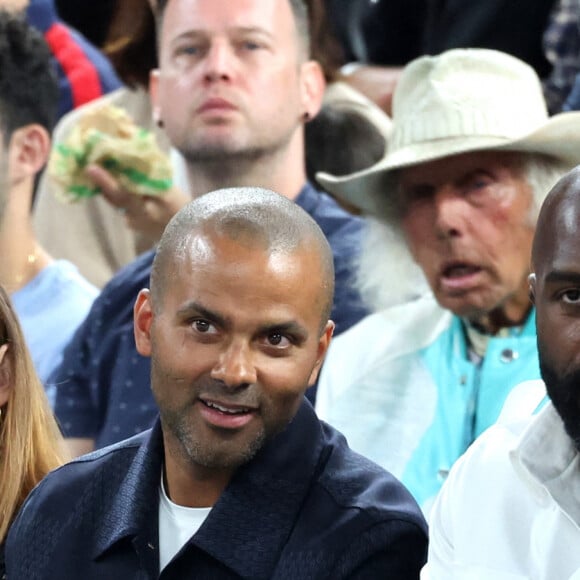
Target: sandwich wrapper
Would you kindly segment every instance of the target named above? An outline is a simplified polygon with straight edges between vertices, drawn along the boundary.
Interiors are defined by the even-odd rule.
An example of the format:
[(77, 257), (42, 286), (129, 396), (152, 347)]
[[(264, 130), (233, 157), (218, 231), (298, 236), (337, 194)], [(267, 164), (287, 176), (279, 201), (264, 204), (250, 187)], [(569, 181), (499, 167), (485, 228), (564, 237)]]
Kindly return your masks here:
[(85, 174), (85, 168), (91, 164), (96, 164), (104, 168), (119, 181), (121, 187), (127, 191), (146, 196), (159, 196), (164, 194), (171, 188), (173, 180), (173, 170), (168, 156), (159, 148), (154, 133), (136, 125), (125, 111), (112, 105), (106, 105), (81, 117), (66, 139), (54, 147), (48, 166), (48, 176), (56, 184), (55, 193), (60, 200), (69, 203), (97, 195), (100, 191)]

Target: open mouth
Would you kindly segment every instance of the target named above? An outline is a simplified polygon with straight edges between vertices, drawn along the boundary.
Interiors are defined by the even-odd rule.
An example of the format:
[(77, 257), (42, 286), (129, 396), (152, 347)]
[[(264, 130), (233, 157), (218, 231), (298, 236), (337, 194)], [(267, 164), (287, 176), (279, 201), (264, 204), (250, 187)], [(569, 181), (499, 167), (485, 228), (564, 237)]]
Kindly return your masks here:
[(200, 399), (201, 403), (207, 407), (227, 415), (241, 415), (253, 412), (255, 409), (248, 407), (228, 406), (211, 401), (207, 401)]
[(442, 275), (443, 277), (449, 279), (457, 279), (472, 275), (477, 273), (481, 271), (481, 267), (480, 267), (465, 263), (453, 263), (443, 268)]

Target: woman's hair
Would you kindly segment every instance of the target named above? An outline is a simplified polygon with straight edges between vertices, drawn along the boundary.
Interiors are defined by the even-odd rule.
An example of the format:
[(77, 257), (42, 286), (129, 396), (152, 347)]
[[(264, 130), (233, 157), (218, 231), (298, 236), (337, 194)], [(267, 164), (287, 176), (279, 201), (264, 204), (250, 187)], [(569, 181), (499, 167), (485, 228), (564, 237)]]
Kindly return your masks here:
[(157, 67), (155, 17), (148, 0), (117, 0), (112, 17), (104, 46), (104, 50), (122, 81), (131, 88), (148, 89), (150, 71)]
[(1, 407), (0, 426), (0, 544), (4, 542), (8, 529), (18, 510), (31, 490), (49, 471), (63, 463), (62, 453), (64, 449), (60, 432), (50, 408), (42, 385), (36, 374), (21, 328), (8, 296), (4, 289), (0, 286), (0, 345), (8, 344), (4, 367), (0, 371), (9, 373), (10, 390), (7, 402)]

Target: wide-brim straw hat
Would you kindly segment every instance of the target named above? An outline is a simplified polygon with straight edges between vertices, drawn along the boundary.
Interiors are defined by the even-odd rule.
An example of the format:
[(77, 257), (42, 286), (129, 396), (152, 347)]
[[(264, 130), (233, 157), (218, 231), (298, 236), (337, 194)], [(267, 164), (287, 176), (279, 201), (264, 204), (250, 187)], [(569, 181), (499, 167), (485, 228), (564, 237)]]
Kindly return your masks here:
[(404, 69), (393, 96), (393, 124), (385, 157), (370, 168), (342, 177), (321, 173), (316, 177), (328, 190), (367, 213), (382, 215), (385, 210), (384, 197), (393, 194), (395, 170), (463, 153), (485, 150), (527, 152), (548, 155), (571, 167), (580, 163), (580, 112), (567, 112), (549, 118), (539, 79), (534, 70), (519, 59), (498, 51), (483, 49), (454, 49), (435, 57), (427, 56), (416, 59)]

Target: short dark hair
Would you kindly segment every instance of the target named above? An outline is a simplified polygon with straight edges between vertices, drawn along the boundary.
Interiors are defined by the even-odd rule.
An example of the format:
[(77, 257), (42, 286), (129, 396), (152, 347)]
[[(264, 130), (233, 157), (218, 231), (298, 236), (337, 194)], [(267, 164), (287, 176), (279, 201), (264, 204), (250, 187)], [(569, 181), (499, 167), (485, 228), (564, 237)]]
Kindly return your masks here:
[(175, 267), (179, 256), (187, 255), (187, 250), (193, 238), (199, 235), (213, 234), (226, 237), (274, 253), (289, 254), (305, 248), (310, 252), (318, 254), (320, 262), (320, 286), (322, 294), (321, 315), (321, 333), (329, 318), (333, 303), (334, 285), (334, 267), (332, 251), (324, 234), (312, 217), (298, 205), (281, 195), (266, 189), (241, 187), (213, 191), (194, 200), (179, 211), (168, 224), (159, 243), (152, 267), (150, 285), (153, 308), (157, 310), (162, 302), (168, 280), (172, 279), (171, 268)]
[[(310, 45), (310, 16), (308, 7), (303, 0), (288, 0), (290, 4), (294, 17), (299, 38), (303, 44), (304, 52), (307, 58), (310, 57), (311, 50)], [(157, 0), (157, 28), (160, 32), (165, 10), (170, 0)]]
[(5, 140), (9, 140), (16, 129), (31, 124), (39, 124), (50, 133), (55, 123), (58, 104), (58, 85), (55, 72), (51, 60), (51, 53), (41, 33), (34, 29), (24, 20), (25, 16), (5, 11), (0, 11), (0, 125), (3, 131)]

